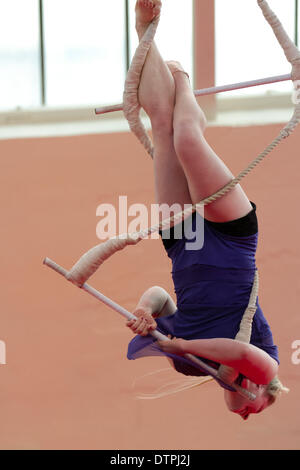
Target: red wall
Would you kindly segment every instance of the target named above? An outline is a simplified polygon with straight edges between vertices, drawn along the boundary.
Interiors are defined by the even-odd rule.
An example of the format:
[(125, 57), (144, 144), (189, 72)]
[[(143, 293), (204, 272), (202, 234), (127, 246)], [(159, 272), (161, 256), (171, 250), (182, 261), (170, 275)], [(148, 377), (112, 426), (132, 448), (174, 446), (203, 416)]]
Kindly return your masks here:
[[(292, 342), (300, 337), (299, 302), (299, 254), (300, 224), (298, 220), (299, 180), (299, 129), (245, 180), (244, 187), (250, 198), (257, 203), (260, 228), (258, 263), (261, 278), (260, 302), (272, 326), (275, 340), (280, 349), (282, 380), (292, 391), (260, 416), (251, 417), (247, 423), (225, 409), (221, 390), (214, 383), (169, 397), (153, 401), (136, 401), (132, 383), (134, 379), (168, 365), (163, 358), (152, 358), (131, 362), (126, 359), (127, 344), (132, 336), (122, 318), (42, 265), (43, 257), (49, 256), (67, 269), (87, 249), (99, 242), (96, 237), (96, 208), (102, 202), (117, 203), (119, 195), (127, 195), (130, 203), (154, 203), (152, 161), (131, 134), (99, 135), (64, 138), (0, 141), (1, 169), (0, 178), (1, 230), (1, 287), (0, 338), (7, 344), (7, 365), (0, 366), (0, 416), (3, 424), (0, 429), (0, 448), (13, 448), (186, 449), (247, 448), (299, 448), (299, 366), (291, 364)], [(132, 310), (143, 291), (151, 285), (162, 285), (173, 295), (169, 261), (159, 241), (143, 241), (135, 248), (130, 247), (107, 262), (91, 280), (91, 284), (126, 308)], [(245, 128), (208, 128), (207, 139), (235, 173), (246, 166), (277, 134), (281, 125)], [(157, 415), (164, 417), (158, 427)]]

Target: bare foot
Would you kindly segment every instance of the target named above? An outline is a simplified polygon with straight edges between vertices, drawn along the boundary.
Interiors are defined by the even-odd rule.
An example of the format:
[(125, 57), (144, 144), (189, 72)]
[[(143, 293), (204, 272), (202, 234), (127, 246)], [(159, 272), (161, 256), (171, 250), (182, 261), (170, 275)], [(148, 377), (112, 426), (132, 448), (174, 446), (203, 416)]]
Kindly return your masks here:
[(162, 4), (160, 0), (137, 0), (135, 9), (136, 15), (136, 29), (138, 34), (140, 38), (145, 32), (148, 26), (153, 20), (155, 18), (160, 14)]

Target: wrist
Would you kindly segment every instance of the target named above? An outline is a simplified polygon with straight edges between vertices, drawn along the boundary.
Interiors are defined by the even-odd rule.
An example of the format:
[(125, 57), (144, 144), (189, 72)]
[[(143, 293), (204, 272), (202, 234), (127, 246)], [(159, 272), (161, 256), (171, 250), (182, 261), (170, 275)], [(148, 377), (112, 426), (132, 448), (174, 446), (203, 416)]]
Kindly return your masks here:
[(182, 350), (182, 353), (186, 353), (188, 352), (187, 348), (188, 350), (188, 341), (183, 339), (181, 339), (181, 342), (180, 346)]
[(136, 311), (141, 311), (146, 314), (153, 316), (153, 312), (154, 313), (152, 308), (148, 305), (139, 304), (136, 309)]

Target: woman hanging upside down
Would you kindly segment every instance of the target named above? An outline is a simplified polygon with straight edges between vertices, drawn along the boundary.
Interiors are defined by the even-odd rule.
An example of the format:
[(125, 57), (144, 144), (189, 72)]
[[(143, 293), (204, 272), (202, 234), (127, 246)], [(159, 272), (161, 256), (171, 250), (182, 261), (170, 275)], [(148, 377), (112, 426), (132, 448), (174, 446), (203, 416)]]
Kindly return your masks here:
[[(206, 207), (204, 218), (195, 212), (184, 224), (184, 236), (179, 240), (175, 235), (178, 226), (171, 228), (171, 237), (165, 238), (166, 232), (161, 232), (162, 240), (173, 267), (172, 273), (177, 299), (177, 307), (166, 291), (159, 287), (150, 288), (141, 298), (133, 314), (139, 319), (127, 322), (127, 326), (137, 335), (129, 345), (128, 358), (133, 359), (148, 355), (164, 354), (169, 357), (176, 370), (186, 375), (203, 375), (203, 373), (179, 357), (187, 353), (193, 354), (217, 369), (222, 363), (235, 369), (237, 382), (257, 396), (254, 402), (241, 397), (238, 393), (225, 390), (225, 401), (228, 408), (246, 420), (251, 413), (258, 413), (273, 403), (277, 394), (285, 389), (277, 378), (279, 359), (270, 328), (257, 301), (257, 309), (254, 317), (250, 345), (235, 340), (243, 314), (248, 304), (256, 268), (255, 258), (258, 235), (256, 205), (250, 202), (239, 184), (229, 193)], [(171, 206), (178, 203), (183, 208), (185, 204), (195, 204), (214, 193), (233, 179), (233, 175), (212, 149), (204, 138), (206, 119), (193, 94), (188, 76), (178, 62), (164, 62), (154, 42), (146, 59), (139, 89), (139, 101), (151, 119), (155, 153), (154, 158), (156, 204)], [(138, 0), (136, 6), (136, 27), (139, 38), (143, 36), (150, 22), (160, 13), (162, 3), (158, 0)], [(186, 250), (186, 234), (190, 228), (194, 233), (202, 219), (204, 242), (202, 249)], [(156, 341), (148, 333), (156, 328), (173, 339), (169, 341)]]

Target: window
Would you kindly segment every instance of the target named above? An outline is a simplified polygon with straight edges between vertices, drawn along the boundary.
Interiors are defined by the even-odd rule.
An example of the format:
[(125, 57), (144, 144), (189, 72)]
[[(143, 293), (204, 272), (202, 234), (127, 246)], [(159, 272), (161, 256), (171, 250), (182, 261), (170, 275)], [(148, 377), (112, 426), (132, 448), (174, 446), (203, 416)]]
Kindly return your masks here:
[(39, 59), (39, 13), (37, 0), (0, 0), (0, 109), (9, 109), (19, 107), (33, 107), (40, 105), (40, 92), (41, 94)]
[[(189, 73), (192, 81), (193, 75), (193, 0), (163, 0), (163, 13), (162, 13), (156, 36), (160, 51), (164, 60), (176, 60), (181, 62), (186, 71)], [(130, 10), (130, 51), (132, 56), (138, 44), (137, 35), (135, 31), (135, 19), (134, 12), (135, 0), (129, 0)]]
[(108, 104), (118, 102), (122, 96), (122, 86), (124, 82), (126, 69), (125, 38), (125, 2), (121, 0), (104, 2), (100, 0), (44, 0), (44, 29), (45, 51), (46, 104), (50, 106), (90, 105), (96, 103)]
[[(288, 74), (291, 69), (276, 39), (272, 30), (266, 21), (255, 0), (215, 0), (216, 14), (216, 84), (220, 85), (244, 81), (276, 75)], [(297, 30), (297, 0), (269, 0), (270, 7), (276, 13), (290, 37), (294, 40)], [(237, 96), (248, 96), (290, 92), (293, 86), (290, 81), (281, 83), (240, 90), (217, 96), (220, 100)]]
[[(0, 0), (0, 111), (12, 111), (16, 109), (38, 108), (43, 105), (54, 108), (71, 107), (90, 107), (121, 102), (128, 62), (137, 46), (134, 11), (135, 0), (117, 0), (105, 2), (101, 0)], [(180, 60), (193, 77), (193, 0), (184, 0), (184, 9), (181, 0), (164, 0), (164, 13), (158, 33), (159, 41), (164, 58)], [(129, 13), (129, 19), (126, 14), (127, 8)]]

